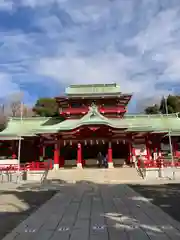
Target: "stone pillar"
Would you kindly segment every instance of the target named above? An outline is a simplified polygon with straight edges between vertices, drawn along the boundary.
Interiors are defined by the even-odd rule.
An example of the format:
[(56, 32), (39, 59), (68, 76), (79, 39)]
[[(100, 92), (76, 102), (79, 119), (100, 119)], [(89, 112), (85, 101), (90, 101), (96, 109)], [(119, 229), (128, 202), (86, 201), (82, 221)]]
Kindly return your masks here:
[(78, 168), (82, 168), (82, 150), (81, 143), (78, 143), (77, 148), (77, 166)]
[(113, 168), (114, 167), (113, 164), (112, 151), (112, 146), (111, 142), (109, 142), (108, 149), (108, 168)]
[(58, 170), (59, 168), (59, 148), (58, 143), (55, 143), (54, 148), (54, 170)]

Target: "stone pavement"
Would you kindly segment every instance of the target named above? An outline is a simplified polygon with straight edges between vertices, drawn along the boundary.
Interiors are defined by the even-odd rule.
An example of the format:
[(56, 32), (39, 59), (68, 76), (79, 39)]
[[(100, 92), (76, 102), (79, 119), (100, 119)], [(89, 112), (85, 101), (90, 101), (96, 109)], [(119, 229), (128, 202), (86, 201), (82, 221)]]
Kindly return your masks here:
[(98, 184), (81, 182), (83, 183), (61, 185), (60, 190), (55, 196), (41, 207), (33, 214), (2, 240), (22, 240), (26, 239), (41, 240), (55, 240), (59, 239), (66, 240), (76, 240), (80, 239), (85, 240), (114, 240), (118, 239), (127, 240), (143, 240), (150, 239), (165, 240), (172, 239), (170, 240), (180, 239), (180, 223), (174, 220), (154, 205), (133, 190), (125, 184)]

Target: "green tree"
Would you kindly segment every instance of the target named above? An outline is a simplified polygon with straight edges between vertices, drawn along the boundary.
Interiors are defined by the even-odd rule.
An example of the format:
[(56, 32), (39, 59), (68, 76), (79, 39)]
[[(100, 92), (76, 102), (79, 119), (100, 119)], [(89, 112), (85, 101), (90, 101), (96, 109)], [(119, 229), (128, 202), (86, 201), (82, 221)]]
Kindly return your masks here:
[(33, 110), (36, 114), (37, 115), (44, 117), (55, 117), (59, 116), (59, 107), (55, 99), (53, 98), (42, 98), (38, 99), (34, 106)]
[[(160, 108), (161, 113), (166, 114), (167, 112), (168, 109), (168, 112), (169, 114), (174, 113), (180, 112), (180, 97), (178, 96), (169, 95), (166, 99), (164, 97), (161, 99)], [(166, 103), (167, 104), (167, 111), (166, 109)]]
[(156, 104), (152, 106), (150, 106), (148, 107), (144, 110), (146, 114), (156, 114), (158, 113), (167, 114), (167, 110), (168, 112), (168, 114), (175, 113), (179, 113), (180, 111), (180, 96), (171, 95), (170, 94), (167, 98), (163, 97), (160, 102), (160, 104)]
[(145, 113), (148, 114), (156, 114), (160, 113), (159, 107), (156, 103), (155, 105), (147, 107), (145, 110)]

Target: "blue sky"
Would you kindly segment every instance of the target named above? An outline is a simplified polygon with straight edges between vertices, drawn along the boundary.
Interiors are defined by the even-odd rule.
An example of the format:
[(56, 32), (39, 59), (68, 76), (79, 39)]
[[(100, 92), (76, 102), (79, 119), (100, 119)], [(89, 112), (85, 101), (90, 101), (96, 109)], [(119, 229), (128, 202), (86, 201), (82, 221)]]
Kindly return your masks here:
[(180, 0), (0, 0), (0, 84), (1, 88), (0, 97), (6, 96), (14, 92), (23, 91), (26, 103), (32, 103), (39, 97), (61, 95), (68, 84), (89, 83), (119, 83), (123, 92), (129, 92), (135, 94), (130, 109), (135, 112), (140, 106), (155, 102), (161, 96), (170, 92), (179, 92), (180, 74)]

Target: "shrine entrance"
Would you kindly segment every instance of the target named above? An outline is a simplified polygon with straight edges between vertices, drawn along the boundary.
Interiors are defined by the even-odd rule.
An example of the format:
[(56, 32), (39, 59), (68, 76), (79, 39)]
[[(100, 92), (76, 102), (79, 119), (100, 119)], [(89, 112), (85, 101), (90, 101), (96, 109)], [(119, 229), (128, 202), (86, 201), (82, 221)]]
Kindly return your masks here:
[[(101, 153), (103, 157), (103, 158), (108, 157), (109, 142), (104, 140), (85, 140), (81, 142), (81, 150), (82, 166), (86, 168), (97, 168), (98, 166), (98, 154)], [(111, 143), (112, 155), (112, 160), (114, 167), (121, 167), (125, 164), (129, 164), (129, 147), (128, 143), (120, 141), (114, 141)], [(64, 167), (67, 168), (77, 167), (78, 144), (76, 141), (76, 143), (70, 144), (66, 144), (65, 146), (61, 147), (60, 154), (61, 152), (61, 158), (65, 159), (64, 160)]]
[[(97, 126), (93, 125), (94, 126), (83, 126), (73, 131), (64, 133), (62, 136), (63, 140), (61, 143), (61, 158), (64, 157), (64, 166), (67, 167), (81, 166), (86, 167), (99, 167), (99, 161), (98, 154), (101, 153), (102, 157), (102, 163), (106, 164), (105, 159), (108, 163), (108, 166), (122, 166), (128, 162), (129, 158), (129, 150), (130, 150), (128, 141), (126, 141), (126, 135), (124, 132), (111, 129), (110, 127), (105, 125), (101, 126)], [(117, 140), (113, 137), (118, 135)]]
[(130, 156), (130, 151), (129, 144), (127, 142), (123, 141), (115, 141), (112, 143), (113, 159), (114, 167), (121, 167), (125, 164), (127, 165), (129, 164)]
[(83, 159), (85, 162), (85, 167), (98, 167), (98, 154), (101, 153), (103, 158), (107, 157), (108, 149), (108, 143), (104, 141), (98, 142), (100, 141), (94, 141), (94, 145), (92, 141), (91, 144), (83, 144), (82, 147), (82, 155)]

